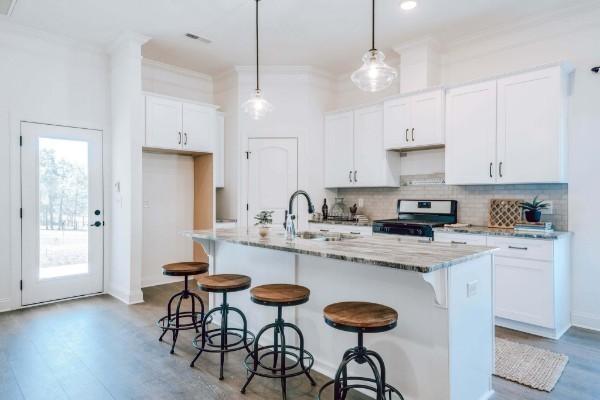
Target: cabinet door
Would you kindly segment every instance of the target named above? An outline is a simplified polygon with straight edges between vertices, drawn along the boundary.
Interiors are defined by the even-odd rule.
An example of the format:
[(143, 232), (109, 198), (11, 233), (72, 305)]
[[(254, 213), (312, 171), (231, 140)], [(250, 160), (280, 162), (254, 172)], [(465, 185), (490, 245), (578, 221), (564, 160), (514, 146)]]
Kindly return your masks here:
[(354, 164), (355, 166), (352, 178), (356, 186), (366, 187), (367, 186), (387, 186), (386, 176), (387, 158), (383, 143), (383, 108), (380, 106), (373, 106), (356, 110), (354, 114)]
[(182, 103), (160, 97), (146, 96), (146, 147), (181, 150), (183, 139), (182, 126)]
[(225, 168), (224, 151), (224, 114), (220, 113), (217, 113), (216, 118), (216, 143), (215, 150), (213, 158), (213, 162), (216, 170), (215, 173), (215, 186), (218, 188), (224, 188), (224, 172)]
[(410, 129), (411, 125), (410, 118), (410, 98), (401, 98), (384, 102), (384, 146), (386, 150), (399, 149), (407, 146), (410, 139)]
[(561, 68), (557, 67), (518, 75), (498, 80), (498, 183), (538, 183), (563, 181), (563, 155), (562, 142), (563, 126), (561, 74)]
[(446, 98), (446, 127), (445, 131), (446, 151), (446, 184), (487, 184), (495, 182), (496, 150), (496, 81), (482, 83), (455, 88), (447, 91)]
[(213, 108), (199, 105), (189, 104), (183, 104), (183, 149), (189, 151), (213, 153), (215, 146), (216, 122), (216, 112)]
[(354, 156), (354, 116), (353, 112), (347, 112), (328, 115), (325, 118), (325, 186), (332, 188), (353, 186)]
[(411, 97), (411, 116), (412, 126), (408, 135), (409, 141), (409, 147), (417, 147), (438, 146), (444, 144), (443, 128), (442, 124), (443, 118), (442, 114), (443, 106), (443, 98), (441, 90), (436, 90)]

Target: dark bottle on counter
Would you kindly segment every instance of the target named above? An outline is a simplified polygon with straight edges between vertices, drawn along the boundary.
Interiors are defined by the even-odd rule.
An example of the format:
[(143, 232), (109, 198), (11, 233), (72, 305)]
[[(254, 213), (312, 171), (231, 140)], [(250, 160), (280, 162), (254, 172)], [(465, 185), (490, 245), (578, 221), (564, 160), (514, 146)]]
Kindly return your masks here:
[(328, 218), (328, 207), (326, 199), (325, 198), (323, 203), (322, 210), (322, 214), (323, 220), (327, 220)]

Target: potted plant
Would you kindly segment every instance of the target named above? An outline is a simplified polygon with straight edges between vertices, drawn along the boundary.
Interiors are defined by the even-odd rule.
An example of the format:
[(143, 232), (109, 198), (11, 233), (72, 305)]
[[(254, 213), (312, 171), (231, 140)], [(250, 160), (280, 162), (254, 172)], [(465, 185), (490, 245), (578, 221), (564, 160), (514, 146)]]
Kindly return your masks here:
[(254, 218), (256, 221), (255, 226), (258, 226), (259, 231), (259, 235), (264, 238), (268, 235), (269, 229), (272, 222), (272, 216), (275, 211), (260, 211)]
[(546, 209), (549, 205), (543, 200), (538, 200), (538, 196), (535, 196), (531, 202), (523, 202), (519, 205), (525, 212), (525, 217), (528, 223), (529, 222), (535, 223), (540, 222), (541, 218), (541, 210)]

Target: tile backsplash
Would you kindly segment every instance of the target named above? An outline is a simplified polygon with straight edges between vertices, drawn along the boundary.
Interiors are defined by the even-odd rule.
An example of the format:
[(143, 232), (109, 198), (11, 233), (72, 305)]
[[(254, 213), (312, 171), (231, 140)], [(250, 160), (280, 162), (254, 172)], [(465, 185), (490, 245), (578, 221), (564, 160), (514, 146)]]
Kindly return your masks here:
[[(364, 205), (358, 212), (367, 215), (371, 220), (391, 218), (396, 218), (396, 200), (401, 199), (445, 199), (458, 201), (458, 222), (483, 226), (487, 225), (489, 202), (495, 198), (530, 200), (538, 194), (541, 199), (551, 201), (553, 208), (553, 215), (542, 215), (542, 220), (552, 222), (556, 230), (564, 231), (568, 230), (568, 184), (493, 185), (453, 186), (442, 184), (435, 184), (431, 185), (407, 185), (396, 188), (364, 188), (338, 189), (338, 197), (344, 197), (346, 205), (358, 204), (359, 199), (363, 199)], [(415, 178), (423, 178), (423, 176), (403, 176), (401, 181), (405, 184)]]

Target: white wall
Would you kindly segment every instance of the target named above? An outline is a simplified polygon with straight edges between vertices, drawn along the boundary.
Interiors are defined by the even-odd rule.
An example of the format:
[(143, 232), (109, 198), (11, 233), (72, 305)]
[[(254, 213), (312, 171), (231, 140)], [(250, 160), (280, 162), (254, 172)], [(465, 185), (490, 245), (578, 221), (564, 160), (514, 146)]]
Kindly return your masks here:
[(166, 154), (150, 153), (143, 153), (143, 232), (142, 259), (142, 287), (151, 286), (181, 280), (176, 278), (170, 278), (162, 275), (161, 266), (168, 263), (193, 260), (193, 244), (189, 239), (181, 235), (181, 231), (193, 229), (194, 207), (194, 161), (192, 157)]
[(173, 66), (148, 59), (143, 59), (142, 66), (142, 88), (144, 91), (206, 103), (213, 104), (213, 81), (211, 76), (179, 67)]
[[(45, 123), (60, 124), (100, 129), (104, 131), (104, 156), (105, 176), (110, 176), (110, 140), (108, 94), (108, 59), (103, 51), (71, 40), (0, 21), (0, 142), (0, 218), (3, 222), (0, 228), (0, 310), (20, 307), (20, 293), (18, 287), (21, 266), (19, 256), (20, 250), (19, 233), (20, 221), (18, 217), (19, 197), (19, 164), (18, 153), (19, 120), (27, 120)], [(105, 195), (105, 217), (110, 218), (109, 183), (107, 179)], [(110, 252), (108, 230), (105, 230), (105, 258), (109, 260)]]

